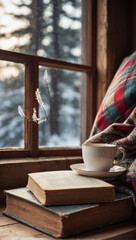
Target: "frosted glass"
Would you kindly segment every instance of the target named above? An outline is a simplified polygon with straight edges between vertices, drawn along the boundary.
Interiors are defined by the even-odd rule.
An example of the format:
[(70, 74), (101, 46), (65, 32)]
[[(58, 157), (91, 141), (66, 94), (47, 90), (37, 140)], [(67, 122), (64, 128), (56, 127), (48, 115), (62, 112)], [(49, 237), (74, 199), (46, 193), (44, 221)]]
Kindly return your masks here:
[(81, 0), (75, 0), (73, 1), (69, 0), (65, 1), (51, 0), (31, 0), (27, 1), (27, 0), (22, 1), (18, 0), (1, 0), (0, 7), (0, 48), (8, 50), (37, 55), (45, 57), (54, 58), (77, 63), (81, 62)]
[(9, 147), (24, 147), (24, 120), (19, 116), (18, 111), (18, 105), (24, 106), (24, 65), (22, 64), (12, 63), (4, 61), (0, 61), (0, 73), (1, 71), (0, 78), (0, 127), (0, 148)]
[[(39, 87), (43, 101), (45, 105), (49, 119), (45, 122), (39, 125), (39, 146), (56, 147), (71, 147), (80, 146), (80, 77), (81, 73), (67, 70), (63, 70), (50, 68), (47, 69), (51, 101), (51, 114), (50, 111), (50, 107), (49, 100), (44, 79), (44, 74), (45, 68), (40, 66), (39, 76), (40, 75)], [(44, 112), (39, 107), (39, 115), (44, 117)]]

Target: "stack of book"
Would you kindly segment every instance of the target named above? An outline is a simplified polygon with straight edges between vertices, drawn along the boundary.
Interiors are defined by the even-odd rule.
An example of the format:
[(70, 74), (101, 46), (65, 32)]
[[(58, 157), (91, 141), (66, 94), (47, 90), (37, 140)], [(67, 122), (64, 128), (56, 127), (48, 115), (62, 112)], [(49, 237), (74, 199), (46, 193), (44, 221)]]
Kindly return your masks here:
[(28, 180), (27, 187), (9, 190), (6, 191), (6, 207), (4, 214), (18, 221), (23, 223), (52, 236), (58, 238), (65, 237), (99, 227), (129, 219), (133, 213), (133, 205), (132, 198), (127, 195), (116, 193), (113, 185), (102, 180), (95, 178), (77, 175), (73, 171), (69, 170), (67, 171), (55, 171), (32, 173), (28, 175)]

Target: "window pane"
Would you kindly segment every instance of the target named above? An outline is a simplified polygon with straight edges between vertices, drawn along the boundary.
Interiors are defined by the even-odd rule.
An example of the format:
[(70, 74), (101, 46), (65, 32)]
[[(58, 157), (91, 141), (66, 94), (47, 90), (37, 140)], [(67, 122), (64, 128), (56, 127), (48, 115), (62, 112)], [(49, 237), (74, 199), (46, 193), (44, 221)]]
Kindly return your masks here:
[(81, 0), (40, 0), (1, 0), (0, 19), (0, 48), (7, 50), (16, 51), (26, 53), (35, 54), (41, 56), (59, 59), (72, 62), (81, 62), (81, 45), (80, 41), (81, 39)]
[(15, 63), (8, 62), (0, 60), (0, 73), (1, 71), (0, 78), (0, 103), (1, 101), (0, 108), (0, 146), (1, 148), (6, 147), (24, 147), (24, 123), (23, 119), (19, 116), (18, 111), (18, 105), (24, 106), (24, 65)]
[[(39, 87), (44, 104), (48, 115), (49, 115), (49, 119), (45, 122), (39, 124), (39, 142), (40, 146), (61, 147), (73, 147), (80, 146), (80, 78), (81, 73), (79, 72), (49, 68), (47, 69), (48, 73), (48, 78), (49, 86), (51, 101), (51, 112), (50, 114), (49, 100), (48, 95), (46, 90), (46, 86), (44, 76), (45, 67), (40, 67), (39, 75), (40, 75)], [(45, 115), (41, 108), (39, 108), (39, 114), (42, 118)]]

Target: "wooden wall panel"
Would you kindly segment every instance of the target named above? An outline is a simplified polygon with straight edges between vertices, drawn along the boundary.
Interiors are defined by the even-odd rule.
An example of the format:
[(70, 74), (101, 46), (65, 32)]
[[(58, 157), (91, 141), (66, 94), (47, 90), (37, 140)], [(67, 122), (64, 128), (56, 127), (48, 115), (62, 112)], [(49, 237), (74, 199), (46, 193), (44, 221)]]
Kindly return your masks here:
[(131, 28), (131, 51), (136, 51), (136, 0), (130, 0), (132, 1), (131, 8), (131, 23), (132, 21)]
[(128, 56), (131, 52), (131, 37), (130, 39), (131, 33), (131, 4), (132, 0), (108, 0), (108, 22), (107, 43), (107, 86), (109, 85), (115, 73), (118, 68), (124, 57)]
[(107, 86), (107, 26), (108, 28), (107, 21), (107, 0), (98, 0), (97, 7), (97, 64), (96, 62), (97, 66), (97, 109), (100, 104), (102, 99), (105, 94), (105, 93)]
[[(134, 29), (136, 17), (134, 13), (134, 7), (136, 4), (136, 0), (97, 0), (97, 11), (98, 15), (97, 22), (97, 76), (98, 85), (97, 92), (97, 109), (98, 109), (104, 96), (107, 89), (115, 73), (124, 57), (130, 54), (135, 47), (136, 43), (136, 38)], [(133, 36), (135, 36), (134, 38), (133, 40)], [(133, 48), (132, 46), (133, 43)]]

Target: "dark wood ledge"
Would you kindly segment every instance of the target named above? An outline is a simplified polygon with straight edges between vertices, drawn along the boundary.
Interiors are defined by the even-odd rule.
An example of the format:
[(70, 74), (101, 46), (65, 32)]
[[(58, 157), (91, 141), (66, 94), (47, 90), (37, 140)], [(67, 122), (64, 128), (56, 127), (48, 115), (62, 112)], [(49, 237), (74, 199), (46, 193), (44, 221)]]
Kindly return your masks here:
[(82, 157), (77, 156), (72, 156), (70, 157), (57, 157), (47, 158), (43, 157), (39, 158), (26, 158), (16, 159), (18, 158), (0, 160), (0, 195), (1, 203), (5, 201), (4, 193), (2, 192), (6, 189), (8, 189), (26, 186), (28, 173), (46, 171), (66, 170), (69, 169), (71, 164), (78, 163), (82, 162)]

